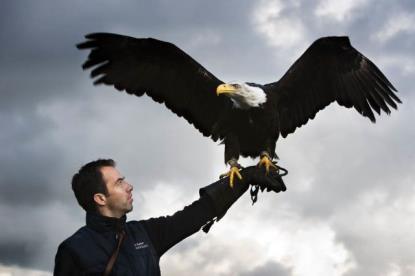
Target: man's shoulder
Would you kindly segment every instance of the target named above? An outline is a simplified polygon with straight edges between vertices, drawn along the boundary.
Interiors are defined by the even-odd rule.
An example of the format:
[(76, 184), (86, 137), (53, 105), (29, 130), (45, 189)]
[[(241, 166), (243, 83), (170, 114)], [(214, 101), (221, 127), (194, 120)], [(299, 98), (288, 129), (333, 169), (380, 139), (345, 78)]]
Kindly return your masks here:
[(128, 227), (132, 227), (141, 229), (142, 230), (146, 230), (146, 229), (149, 224), (153, 224), (165, 219), (167, 218), (165, 216), (161, 216), (159, 217), (153, 217), (145, 219), (138, 220), (131, 220), (126, 223)]
[(126, 224), (128, 228), (138, 229), (142, 229), (143, 226), (146, 220), (138, 220), (140, 221), (134, 220), (129, 220), (131, 221), (127, 221)]
[(153, 227), (152, 226), (157, 223), (155, 222), (159, 219), (157, 218), (148, 218), (150, 219), (135, 220), (131, 220), (126, 223), (128, 229), (134, 232), (145, 232), (147, 235), (152, 233), (150, 233)]
[(76, 232), (62, 242), (61, 243), (59, 246), (59, 248), (65, 249), (69, 249), (75, 247), (76, 247), (80, 244), (82, 244), (87, 238), (88, 240), (88, 229), (86, 226), (82, 226), (84, 227), (79, 228)]

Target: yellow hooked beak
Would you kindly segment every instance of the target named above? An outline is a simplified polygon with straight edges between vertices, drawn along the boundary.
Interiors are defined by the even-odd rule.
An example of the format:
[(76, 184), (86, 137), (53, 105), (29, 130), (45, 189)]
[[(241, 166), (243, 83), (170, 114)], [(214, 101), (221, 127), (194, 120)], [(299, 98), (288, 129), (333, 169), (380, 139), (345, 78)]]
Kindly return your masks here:
[(216, 92), (216, 93), (218, 97), (220, 94), (230, 94), (235, 93), (237, 89), (231, 84), (222, 84), (217, 87)]

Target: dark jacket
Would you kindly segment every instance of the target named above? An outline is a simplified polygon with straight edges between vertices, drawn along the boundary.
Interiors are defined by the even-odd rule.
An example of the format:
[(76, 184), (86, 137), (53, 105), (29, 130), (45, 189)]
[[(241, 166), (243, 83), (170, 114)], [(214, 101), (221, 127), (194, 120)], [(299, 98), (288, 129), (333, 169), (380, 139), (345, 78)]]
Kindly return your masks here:
[(54, 275), (102, 275), (108, 261), (117, 243), (116, 235), (122, 227), (126, 233), (126, 237), (122, 244), (118, 257), (112, 271), (112, 275), (160, 275), (159, 259), (167, 250), (185, 238), (200, 230), (202, 226), (213, 219), (222, 217), (228, 208), (248, 189), (248, 185), (242, 182), (233, 189), (229, 188), (228, 179), (217, 182), (200, 190), (201, 197), (190, 205), (170, 216), (138, 221), (127, 221), (125, 216), (119, 219), (106, 217), (93, 213), (86, 213), (86, 226), (80, 228), (77, 232), (60, 244), (55, 259)]

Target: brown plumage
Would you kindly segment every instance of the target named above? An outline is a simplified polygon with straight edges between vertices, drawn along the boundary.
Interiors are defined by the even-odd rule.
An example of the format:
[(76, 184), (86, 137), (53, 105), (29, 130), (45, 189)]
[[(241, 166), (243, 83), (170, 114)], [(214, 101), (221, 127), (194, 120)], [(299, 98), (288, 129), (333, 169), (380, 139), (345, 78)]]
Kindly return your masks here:
[[(400, 100), (393, 91), (397, 91), (374, 63), (352, 47), (348, 37), (326, 37), (316, 40), (290, 68), (279, 81), (263, 85), (251, 83), (231, 84), (231, 92), (224, 93), (227, 97), (216, 95), (217, 87), (223, 83), (188, 55), (173, 44), (150, 38), (142, 39), (107, 33), (94, 33), (86, 36), (87, 40), (76, 47), (92, 50), (82, 68), (86, 69), (93, 68), (91, 77), (96, 77), (95, 84), (103, 83), (137, 96), (146, 94), (159, 103), (163, 103), (172, 111), (192, 124), (204, 135), (210, 137), (215, 141), (220, 140), (225, 143), (225, 162), (236, 161), (239, 155), (257, 157), (263, 152), (268, 153), (271, 160), (275, 155), (275, 144), (280, 134), (285, 137), (315, 117), (316, 113), (335, 101), (342, 106), (353, 108), (373, 122), (376, 120), (374, 113), (390, 113), (390, 107), (396, 109)], [(247, 93), (251, 93), (256, 88), (258, 104), (253, 104), (245, 101)], [(265, 97), (265, 101), (260, 100)]]

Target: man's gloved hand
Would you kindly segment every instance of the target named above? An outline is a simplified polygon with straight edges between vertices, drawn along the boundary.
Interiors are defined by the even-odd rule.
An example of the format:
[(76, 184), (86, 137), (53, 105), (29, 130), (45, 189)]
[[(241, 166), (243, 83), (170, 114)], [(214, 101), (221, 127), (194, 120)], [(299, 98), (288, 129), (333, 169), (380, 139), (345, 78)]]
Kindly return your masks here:
[[(236, 179), (236, 182), (232, 188), (230, 187), (228, 178), (223, 178), (214, 183), (200, 189), (199, 193), (201, 197), (206, 196), (210, 198), (215, 211), (216, 220), (220, 220), (225, 214), (230, 206), (249, 188), (249, 184), (251, 184), (251, 198), (254, 203), (257, 199), (257, 194), (259, 189), (264, 190), (278, 192), (287, 190), (280, 175), (274, 171), (270, 171), (268, 175), (266, 174), (264, 169), (252, 166), (241, 170), (242, 179)], [(207, 232), (209, 227), (207, 227)]]
[(281, 191), (286, 191), (286, 187), (283, 181), (281, 176), (278, 172), (274, 170), (270, 170), (267, 175), (264, 168), (259, 168), (256, 166), (249, 166), (240, 171), (243, 178), (242, 180), (246, 183), (250, 184), (254, 186), (258, 185), (262, 192), (265, 188), (267, 192), (272, 191), (278, 193)]

